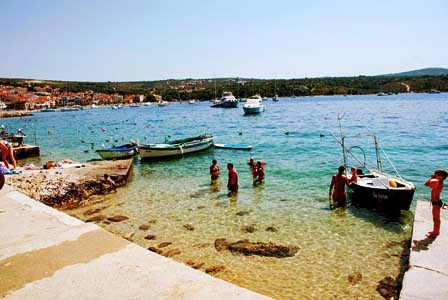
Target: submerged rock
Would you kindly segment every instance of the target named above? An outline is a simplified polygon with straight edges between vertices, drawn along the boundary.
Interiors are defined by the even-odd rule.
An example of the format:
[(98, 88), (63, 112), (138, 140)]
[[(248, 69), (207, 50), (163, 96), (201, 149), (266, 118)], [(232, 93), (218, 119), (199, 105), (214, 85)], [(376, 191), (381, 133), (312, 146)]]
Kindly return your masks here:
[(241, 227), (241, 231), (247, 233), (252, 233), (256, 231), (257, 230), (254, 226), (250, 225), (246, 225)]
[(202, 262), (196, 263), (192, 261), (189, 261), (185, 263), (187, 264), (187, 265), (195, 269), (199, 269), (206, 264), (204, 263), (206, 262)]
[(162, 255), (166, 257), (171, 257), (177, 255), (181, 253), (181, 251), (177, 249), (170, 249), (172, 250), (168, 250), (168, 251), (163, 253)]
[(91, 215), (97, 213), (101, 211), (101, 209), (97, 208), (93, 209), (90, 209), (84, 212), (83, 211), (83, 215)]
[(149, 229), (151, 227), (149, 225), (143, 224), (144, 225), (140, 225), (139, 228), (141, 230), (145, 231)]
[(386, 300), (398, 299), (398, 286), (395, 278), (391, 276), (386, 277), (380, 281), (379, 281), (376, 289), (380, 294), (383, 298), (388, 299)]
[(276, 227), (272, 226), (269, 227), (268, 228), (267, 226), (266, 231), (274, 232), (278, 232), (278, 229)]
[(189, 224), (187, 224), (183, 225), (184, 228), (190, 231), (193, 231), (195, 229), (193, 225)]
[(235, 214), (238, 216), (244, 216), (250, 214), (250, 211), (243, 211), (245, 210), (241, 211)]
[(209, 274), (215, 274), (219, 272), (223, 271), (227, 268), (226, 267), (222, 265), (217, 265), (219, 266), (212, 266), (208, 268), (205, 269), (205, 272)]
[(172, 244), (172, 242), (163, 242), (159, 244), (158, 247), (159, 248), (163, 248), (168, 246)]
[(254, 255), (274, 257), (282, 258), (287, 257), (292, 257), (301, 249), (297, 246), (291, 246), (279, 245), (271, 242), (267, 243), (261, 242), (250, 242), (247, 240), (242, 240), (234, 242), (229, 242), (225, 239), (216, 239), (215, 242), (215, 247), (217, 251), (221, 251), (227, 249), (233, 253), (240, 253), (246, 255)]
[(156, 253), (161, 255), (163, 252), (163, 251), (154, 247), (148, 247), (148, 250)]
[(145, 236), (144, 239), (148, 240), (152, 240), (156, 239), (156, 235), (150, 235), (152, 234)]
[(125, 216), (120, 215), (116, 215), (116, 216), (109, 217), (106, 219), (112, 222), (120, 222), (126, 220), (130, 219), (129, 218)]
[(102, 220), (106, 219), (107, 216), (103, 215), (96, 215), (98, 216), (94, 216), (84, 221), (87, 222), (95, 222), (104, 221)]
[(355, 273), (348, 276), (348, 281), (352, 284), (357, 284), (362, 281), (362, 274), (359, 272), (355, 272)]

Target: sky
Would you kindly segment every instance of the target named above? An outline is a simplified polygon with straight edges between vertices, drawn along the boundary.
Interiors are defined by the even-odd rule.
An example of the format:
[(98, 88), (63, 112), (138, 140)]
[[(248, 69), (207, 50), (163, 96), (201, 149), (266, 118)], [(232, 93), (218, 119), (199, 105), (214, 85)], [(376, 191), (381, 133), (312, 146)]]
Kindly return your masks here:
[(320, 0), (277, 0), (273, 1), (257, 0), (191, 0), (187, 1), (171, 0), (160, 1), (146, 0), (125, 1), (87, 0), (72, 1), (60, 0), (0, 0), (0, 78), (25, 78), (76, 81), (132, 81), (193, 78), (235, 77), (252, 78), (300, 78), (309, 77), (374, 75), (399, 72), (430, 67), (448, 67), (448, 0), (378, 0), (374, 1), (352, 0), (328, 1)]

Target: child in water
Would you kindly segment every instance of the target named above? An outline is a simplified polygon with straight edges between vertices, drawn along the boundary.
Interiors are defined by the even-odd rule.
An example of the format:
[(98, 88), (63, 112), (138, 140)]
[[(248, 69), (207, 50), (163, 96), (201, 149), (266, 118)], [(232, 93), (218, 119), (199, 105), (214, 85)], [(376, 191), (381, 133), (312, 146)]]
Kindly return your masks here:
[(220, 170), (219, 165), (218, 165), (216, 160), (214, 158), (212, 161), (212, 166), (211, 164), (210, 169), (211, 181), (216, 180), (218, 179), (220, 174)]

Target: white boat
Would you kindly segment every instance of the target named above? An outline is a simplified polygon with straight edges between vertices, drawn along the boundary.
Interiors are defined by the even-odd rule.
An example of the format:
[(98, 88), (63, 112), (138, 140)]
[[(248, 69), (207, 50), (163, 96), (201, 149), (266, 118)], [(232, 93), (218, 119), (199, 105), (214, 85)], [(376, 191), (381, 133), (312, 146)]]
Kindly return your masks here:
[(184, 139), (176, 140), (164, 143), (139, 145), (138, 151), (142, 159), (147, 158), (158, 158), (178, 156), (182, 156), (186, 154), (192, 153), (207, 149), (213, 145), (213, 141), (214, 137), (211, 135), (203, 135), (201, 136), (193, 137)]
[(189, 100), (188, 103), (190, 104), (194, 104), (198, 102), (197, 100)]
[(380, 92), (376, 95), (379, 96), (387, 96), (387, 94), (383, 92)]
[(122, 104), (117, 104), (119, 105), (114, 105), (110, 108), (115, 109), (119, 109), (123, 108)]
[(40, 112), (54, 112), (59, 111), (57, 109), (47, 108), (43, 109), (41, 109)]
[(101, 149), (94, 151), (97, 153), (104, 159), (125, 159), (131, 157), (135, 154), (137, 153), (138, 149), (137, 145), (133, 143), (129, 143), (131, 144), (127, 144), (115, 147)]
[(165, 101), (162, 101), (158, 102), (158, 104), (159, 107), (168, 106), (169, 104), (169, 102)]
[(227, 108), (236, 108), (238, 104), (238, 100), (235, 98), (231, 92), (223, 92), (223, 94), (220, 100), (220, 107)]
[(278, 102), (279, 100), (279, 98), (277, 94), (273, 96), (272, 99), (274, 102)]
[(261, 97), (259, 96), (261, 95), (255, 95), (248, 98), (246, 103), (243, 105), (243, 109), (245, 114), (258, 114), (264, 111), (265, 110), (265, 106)]

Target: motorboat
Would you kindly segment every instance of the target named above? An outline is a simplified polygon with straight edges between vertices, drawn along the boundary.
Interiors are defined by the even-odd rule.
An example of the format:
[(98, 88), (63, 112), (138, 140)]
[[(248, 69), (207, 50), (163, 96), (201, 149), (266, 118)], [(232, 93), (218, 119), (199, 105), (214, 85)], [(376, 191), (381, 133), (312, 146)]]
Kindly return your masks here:
[(108, 160), (109, 159), (124, 159), (132, 157), (132, 156), (138, 152), (138, 145), (132, 142), (131, 143), (125, 144), (120, 146), (100, 149), (95, 151), (98, 154), (104, 159)]
[(264, 111), (265, 110), (265, 106), (261, 97), (259, 96), (261, 95), (255, 95), (248, 98), (246, 103), (243, 105), (243, 109), (245, 114), (258, 114)]
[(236, 108), (238, 104), (238, 100), (235, 98), (231, 92), (225, 92), (227, 91), (223, 92), (222, 96), (219, 100), (219, 102), (217, 101), (212, 104), (211, 107), (233, 108)]
[(168, 157), (183, 156), (183, 155), (201, 151), (209, 148), (213, 145), (214, 137), (211, 135), (202, 135), (199, 136), (182, 139), (170, 141), (166, 141), (165, 143), (147, 144), (139, 145), (138, 151), (142, 159), (147, 158), (159, 158)]
[(277, 94), (273, 96), (272, 99), (274, 102), (278, 102), (279, 101), (279, 97)]
[(198, 102), (197, 100), (189, 100), (188, 103), (190, 104), (194, 104)]
[(159, 108), (160, 107), (168, 106), (169, 104), (169, 102), (167, 101), (159, 101), (158, 104)]

